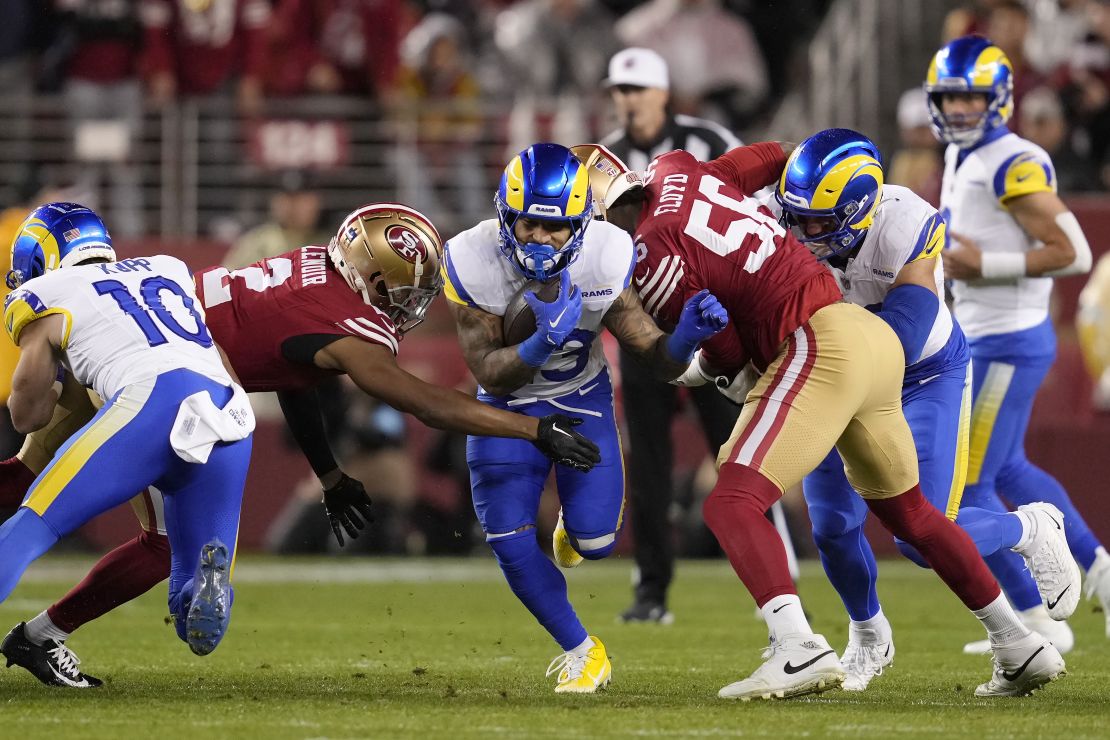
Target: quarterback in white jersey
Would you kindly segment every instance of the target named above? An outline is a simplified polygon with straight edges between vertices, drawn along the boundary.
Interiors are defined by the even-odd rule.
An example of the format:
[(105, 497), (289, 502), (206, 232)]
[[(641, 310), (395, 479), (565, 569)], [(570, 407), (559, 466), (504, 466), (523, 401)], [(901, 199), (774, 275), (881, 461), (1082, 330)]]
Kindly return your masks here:
[[(97, 515), (130, 499), (136, 491), (155, 484), (163, 493), (172, 556), (169, 603), (180, 636), (196, 654), (207, 655), (220, 643), (229, 623), (231, 602), (230, 571), (237, 533), (241, 497), (249, 460), (254, 417), (242, 388), (232, 380), (204, 322), (189, 271), (179, 259), (163, 256), (117, 261), (101, 219), (82, 205), (62, 203), (37, 208), (25, 221), (13, 245), (12, 288), (4, 310), (5, 329), (22, 353), (14, 374), (10, 407), (15, 427), (26, 434), (48, 424), (57, 401), (56, 379), (65, 371), (100, 394), (106, 402), (93, 419), (69, 439), (33, 483), (19, 511), (0, 528), (0, 602), (8, 596), (27, 566), (61, 538)], [(4, 639), (7, 658), (36, 672), (43, 667), (25, 664), (43, 656), (21, 624)], [(58, 679), (71, 686), (93, 686), (71, 659), (59, 661)]]
[[(486, 221), (450, 240), (445, 247), (445, 289), (467, 363), (480, 385), (480, 401), (533, 416), (569, 413), (601, 450), (601, 462), (587, 473), (557, 465), (555, 475), (562, 508), (553, 544), (556, 561), (565, 568), (577, 565), (585, 558), (600, 559), (611, 553), (622, 525), (624, 478), (611, 381), (598, 336), (604, 326), (624, 347), (657, 368), (660, 376), (671, 380), (685, 370), (697, 344), (724, 328), (728, 318), (714, 297), (705, 292), (689, 300), (673, 335), (664, 334), (644, 311), (630, 282), (637, 252), (626, 232), (603, 222), (590, 225), (594, 212), (591, 171), (566, 148), (555, 144), (537, 144), (515, 156), (505, 169), (497, 196), (498, 219)], [(512, 590), (565, 652), (554, 661), (548, 673), (558, 673), (556, 692), (592, 693), (610, 682), (611, 667), (601, 640), (589, 635), (569, 604), (564, 577), (540, 550), (535, 531), (540, 496), (552, 464), (515, 440), (470, 436), (467, 447), (475, 511)], [(536, 319), (536, 332), (517, 344), (510, 344), (503, 332), (503, 316), (512, 298), (530, 280), (560, 282), (554, 302), (546, 303), (530, 292), (523, 294)], [(621, 189), (609, 187), (602, 197), (616, 199)]]
[[(933, 57), (925, 85), (935, 135), (947, 144), (941, 200), (942, 212), (949, 222), (949, 248), (944, 251), (945, 273), (954, 280), (955, 314), (969, 336), (973, 371), (973, 408), (965, 506), (999, 508), (995, 493), (1013, 505), (1035, 505), (1063, 522), (1068, 544), (1078, 563), (1089, 571), (1088, 591), (1110, 606), (1110, 557), (1091, 532), (1057, 480), (1025, 458), (1024, 441), (1034, 398), (1055, 357), (1055, 335), (1047, 307), (1054, 277), (1085, 273), (1091, 266), (1091, 251), (1076, 219), (1056, 193), (1056, 176), (1051, 160), (1043, 150), (1009, 131), (1005, 125), (1012, 111), (1012, 66), (1003, 51), (980, 36), (968, 36), (951, 41)], [(1040, 600), (1023, 584), (1021, 562), (1011, 557), (1004, 562), (988, 562), (1015, 606), (1032, 614)], [(1066, 608), (1079, 592), (1078, 573), (1060, 582), (1075, 586), (1061, 604)], [(1061, 605), (1050, 599), (1044, 603), (1052, 617), (1060, 619)]]

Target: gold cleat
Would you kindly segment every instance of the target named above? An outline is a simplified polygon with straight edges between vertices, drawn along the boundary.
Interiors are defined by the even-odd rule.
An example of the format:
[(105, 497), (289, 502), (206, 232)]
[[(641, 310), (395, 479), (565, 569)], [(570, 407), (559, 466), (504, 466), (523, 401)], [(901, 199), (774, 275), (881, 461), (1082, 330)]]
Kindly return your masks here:
[(612, 668), (604, 646), (597, 637), (591, 636), (593, 645), (583, 657), (570, 652), (557, 656), (548, 667), (546, 676), (558, 673), (558, 682), (555, 689), (555, 693), (595, 693), (606, 688), (610, 684)]
[(556, 563), (563, 568), (573, 568), (581, 564), (584, 559), (573, 546), (571, 539), (564, 526), (561, 508), (558, 521), (553, 533), (553, 556)]

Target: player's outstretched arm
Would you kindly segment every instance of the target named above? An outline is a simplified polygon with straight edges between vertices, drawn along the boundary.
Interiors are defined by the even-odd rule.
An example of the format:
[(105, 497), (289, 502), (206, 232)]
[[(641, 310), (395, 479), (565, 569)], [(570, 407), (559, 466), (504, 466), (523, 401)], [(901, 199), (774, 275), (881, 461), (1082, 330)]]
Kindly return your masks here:
[(660, 330), (643, 308), (638, 293), (630, 286), (623, 291), (606, 312), (603, 323), (618, 340), (622, 347), (652, 367), (659, 378), (671, 380), (686, 372), (698, 344), (721, 331), (727, 324), (727, 314), (714, 296), (704, 290), (689, 299), (684, 306), (674, 333), (669, 335)]
[(54, 387), (58, 372), (59, 351), (65, 318), (55, 314), (31, 321), (20, 333), (18, 342), (21, 352), (12, 380), (12, 389), (8, 404), (13, 425), (18, 432), (28, 434), (46, 426), (50, 421), (59, 397)]
[(593, 442), (571, 429), (575, 421), (562, 416), (550, 416), (539, 419), (502, 410), (481, 402), (456, 390), (427, 383), (400, 368), (389, 349), (351, 337), (346, 337), (330, 344), (316, 353), (315, 362), (320, 367), (347, 373), (360, 389), (401, 411), (412, 414), (427, 426), (475, 435), (517, 438), (530, 441), (556, 462), (587, 471), (600, 461), (599, 449)]

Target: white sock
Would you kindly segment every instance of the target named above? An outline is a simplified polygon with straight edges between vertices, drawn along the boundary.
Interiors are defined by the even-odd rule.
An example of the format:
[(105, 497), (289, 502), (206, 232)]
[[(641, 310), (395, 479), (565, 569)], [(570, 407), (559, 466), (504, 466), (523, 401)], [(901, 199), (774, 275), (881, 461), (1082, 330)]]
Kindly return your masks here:
[(48, 640), (53, 639), (63, 643), (69, 637), (70, 633), (64, 631), (57, 627), (50, 619), (46, 611), (44, 611), (26, 623), (25, 634), (30, 641), (37, 645), (41, 645)]
[(1031, 515), (1025, 512), (1019, 511), (1013, 511), (1008, 515), (1015, 516), (1020, 521), (1022, 528), (1022, 533), (1017, 544), (1010, 549), (1018, 553), (1024, 548), (1029, 545), (1034, 533), (1034, 525)]
[(588, 636), (582, 643), (568, 651), (569, 652), (578, 656), (585, 657), (589, 649), (593, 647), (595, 643), (591, 637)]
[(770, 638), (774, 641), (785, 635), (798, 633), (805, 634), (813, 634), (801, 604), (799, 596), (792, 594), (785, 594), (773, 598), (761, 607), (761, 614), (768, 627)]
[(1030, 634), (1030, 630), (1026, 628), (1002, 593), (995, 600), (983, 608), (972, 612), (982, 623), (988, 633), (992, 645), (1000, 646), (1009, 644)]
[(881, 609), (875, 615), (864, 621), (851, 620), (849, 628), (849, 643), (862, 644), (879, 644), (890, 641), (892, 634), (891, 626)]

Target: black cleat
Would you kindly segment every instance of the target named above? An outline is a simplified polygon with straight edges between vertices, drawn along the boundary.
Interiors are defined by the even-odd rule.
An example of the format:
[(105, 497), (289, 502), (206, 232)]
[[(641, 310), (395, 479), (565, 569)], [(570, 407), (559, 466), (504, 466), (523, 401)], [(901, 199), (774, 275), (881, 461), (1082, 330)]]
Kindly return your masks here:
[(662, 603), (637, 599), (629, 608), (619, 615), (618, 620), (624, 623), (656, 623), (668, 626), (674, 622), (674, 616)]
[(80, 660), (64, 643), (51, 639), (46, 641), (41, 645), (36, 645), (26, 637), (25, 630), (26, 623), (21, 622), (10, 631), (0, 645), (0, 652), (7, 658), (7, 667), (17, 665), (25, 669), (46, 685), (76, 688), (94, 688), (103, 685), (100, 679), (81, 673), (79, 669)]

